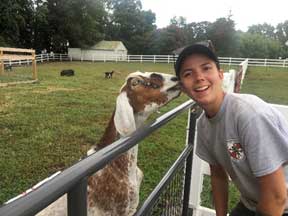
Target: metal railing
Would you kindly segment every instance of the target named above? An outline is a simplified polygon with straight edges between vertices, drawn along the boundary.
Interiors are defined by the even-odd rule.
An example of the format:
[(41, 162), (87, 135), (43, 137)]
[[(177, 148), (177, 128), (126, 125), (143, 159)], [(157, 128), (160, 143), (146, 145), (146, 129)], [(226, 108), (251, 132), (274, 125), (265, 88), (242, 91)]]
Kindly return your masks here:
[[(102, 168), (118, 156), (131, 148), (154, 131), (168, 122), (184, 111), (190, 108), (195, 109), (196, 105), (191, 99), (170, 111), (162, 115), (151, 123), (144, 126), (129, 136), (116, 141), (110, 145), (100, 150), (65, 170), (33, 191), (22, 197), (4, 205), (0, 209), (0, 216), (29, 216), (34, 215), (66, 193), (68, 194), (68, 216), (87, 216), (87, 178)], [(155, 209), (155, 204), (163, 191), (171, 183), (173, 178), (177, 175), (178, 181), (182, 183), (179, 191), (175, 190), (170, 201), (165, 200), (164, 203), (173, 207), (174, 214), (169, 215), (187, 215), (188, 209), (190, 182), (191, 174), (194, 133), (196, 118), (196, 114), (190, 114), (188, 138), (188, 144), (172, 167), (164, 177), (154, 191), (148, 198), (136, 214), (137, 215), (147, 215), (146, 212), (153, 212)], [(179, 195), (182, 206), (175, 207), (175, 205), (172, 201)], [(166, 210), (166, 205), (161, 204), (156, 211)], [(183, 173), (179, 175), (179, 167), (181, 171)]]

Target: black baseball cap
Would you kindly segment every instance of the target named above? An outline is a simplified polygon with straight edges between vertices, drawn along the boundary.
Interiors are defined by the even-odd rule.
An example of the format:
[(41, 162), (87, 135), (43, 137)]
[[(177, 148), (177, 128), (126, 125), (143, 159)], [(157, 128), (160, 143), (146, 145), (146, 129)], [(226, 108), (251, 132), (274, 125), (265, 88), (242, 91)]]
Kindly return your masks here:
[(186, 47), (182, 50), (178, 57), (174, 66), (175, 72), (177, 77), (179, 78), (180, 74), (181, 67), (184, 60), (188, 57), (194, 54), (201, 54), (207, 56), (207, 57), (215, 62), (217, 68), (220, 69), (220, 64), (218, 58), (215, 53), (215, 51), (213, 45), (211, 41), (202, 41)]

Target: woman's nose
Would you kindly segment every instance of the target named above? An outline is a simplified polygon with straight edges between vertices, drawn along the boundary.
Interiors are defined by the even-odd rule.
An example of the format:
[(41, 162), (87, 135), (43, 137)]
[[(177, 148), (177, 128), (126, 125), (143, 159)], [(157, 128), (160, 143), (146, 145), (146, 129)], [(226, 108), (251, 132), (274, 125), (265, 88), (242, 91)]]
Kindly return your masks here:
[(195, 74), (194, 72), (195, 80), (203, 80), (204, 79), (204, 75), (200, 72), (196, 72)]

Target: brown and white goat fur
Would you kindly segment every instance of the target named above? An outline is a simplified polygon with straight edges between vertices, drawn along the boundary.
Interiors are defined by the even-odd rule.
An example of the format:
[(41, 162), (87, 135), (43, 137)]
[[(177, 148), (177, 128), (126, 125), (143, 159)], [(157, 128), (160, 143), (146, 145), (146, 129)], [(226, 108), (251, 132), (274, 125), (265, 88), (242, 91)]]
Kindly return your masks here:
[[(89, 155), (100, 149), (112, 143), (118, 139), (129, 135), (142, 125), (149, 115), (156, 111), (162, 106), (166, 104), (180, 94), (180, 89), (176, 77), (171, 75), (153, 72), (134, 72), (127, 77), (125, 83), (122, 87), (116, 101), (116, 106), (105, 132), (98, 145), (89, 150), (87, 153)], [(129, 216), (135, 214), (139, 201), (139, 190), (141, 181), (143, 177), (142, 171), (137, 166), (137, 160), (138, 146), (136, 145), (128, 151), (112, 161), (106, 166), (88, 179), (88, 216)], [(53, 216), (60, 216), (66, 215), (66, 196), (64, 196), (42, 211), (37, 215)]]

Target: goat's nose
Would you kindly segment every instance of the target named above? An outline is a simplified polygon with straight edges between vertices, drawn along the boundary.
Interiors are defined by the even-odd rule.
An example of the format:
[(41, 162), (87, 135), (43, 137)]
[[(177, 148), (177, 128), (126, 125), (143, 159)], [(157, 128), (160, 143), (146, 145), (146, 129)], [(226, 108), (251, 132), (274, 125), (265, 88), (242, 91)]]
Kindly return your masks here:
[(178, 78), (176, 77), (172, 77), (171, 80), (172, 81), (176, 82), (177, 80), (178, 82)]

